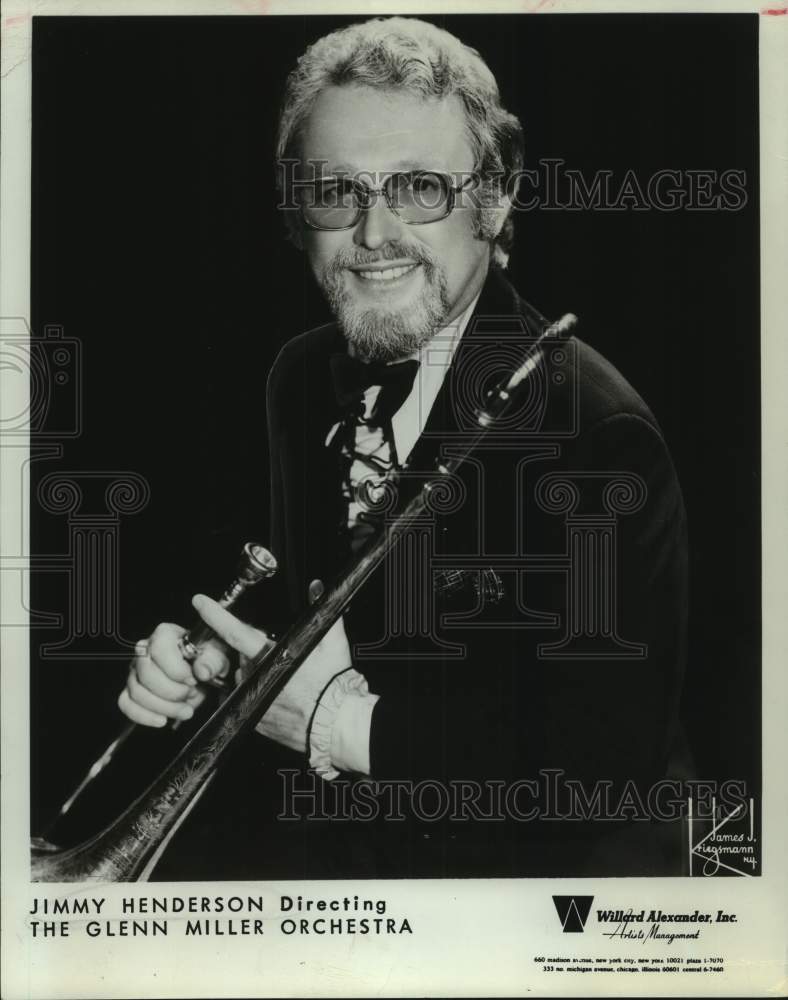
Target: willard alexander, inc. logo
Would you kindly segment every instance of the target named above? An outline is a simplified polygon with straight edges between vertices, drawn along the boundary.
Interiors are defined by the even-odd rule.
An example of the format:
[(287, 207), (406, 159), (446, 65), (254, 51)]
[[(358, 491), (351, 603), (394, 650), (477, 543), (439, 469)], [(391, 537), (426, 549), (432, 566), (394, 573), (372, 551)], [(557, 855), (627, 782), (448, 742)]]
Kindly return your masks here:
[(561, 923), (564, 933), (583, 933), (593, 901), (593, 896), (554, 896), (552, 898)]

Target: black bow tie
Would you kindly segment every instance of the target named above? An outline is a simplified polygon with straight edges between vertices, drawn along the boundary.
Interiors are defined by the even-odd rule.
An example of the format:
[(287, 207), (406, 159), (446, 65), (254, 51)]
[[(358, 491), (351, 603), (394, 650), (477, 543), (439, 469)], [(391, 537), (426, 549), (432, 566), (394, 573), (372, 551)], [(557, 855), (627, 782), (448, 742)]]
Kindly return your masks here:
[(381, 363), (365, 363), (345, 354), (335, 354), (329, 359), (337, 402), (344, 409), (348, 409), (360, 400), (367, 389), (372, 386), (380, 386), (381, 390), (376, 401), (372, 420), (378, 422), (391, 417), (398, 410), (410, 393), (419, 367), (419, 361), (411, 360), (389, 365)]

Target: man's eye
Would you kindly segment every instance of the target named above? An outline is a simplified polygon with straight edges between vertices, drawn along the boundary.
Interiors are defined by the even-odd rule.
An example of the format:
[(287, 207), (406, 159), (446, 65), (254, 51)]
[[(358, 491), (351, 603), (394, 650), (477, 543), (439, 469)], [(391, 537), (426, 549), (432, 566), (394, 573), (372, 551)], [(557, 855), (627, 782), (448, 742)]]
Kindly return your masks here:
[(440, 177), (431, 173), (402, 174), (398, 181), (397, 190), (404, 198), (422, 207), (432, 207), (441, 202), (444, 196), (444, 186)]
[(441, 187), (439, 179), (434, 175), (422, 174), (416, 176), (411, 179), (411, 188), (415, 193), (428, 195), (440, 193)]
[(340, 181), (326, 181), (315, 185), (314, 192), (315, 205), (322, 207), (333, 207), (346, 204), (353, 198), (353, 190), (352, 186)]

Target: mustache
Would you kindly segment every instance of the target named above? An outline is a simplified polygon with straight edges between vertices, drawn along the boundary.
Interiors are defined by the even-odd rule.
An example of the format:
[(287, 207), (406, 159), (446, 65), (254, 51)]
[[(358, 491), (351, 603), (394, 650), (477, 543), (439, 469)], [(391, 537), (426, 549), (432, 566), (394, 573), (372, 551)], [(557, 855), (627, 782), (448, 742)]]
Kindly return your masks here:
[(434, 256), (427, 246), (396, 241), (388, 243), (379, 249), (373, 251), (362, 247), (344, 248), (339, 250), (330, 261), (326, 268), (326, 273), (334, 276), (338, 275), (340, 271), (351, 266), (360, 266), (406, 258), (423, 265), (430, 271), (434, 270), (436, 263)]

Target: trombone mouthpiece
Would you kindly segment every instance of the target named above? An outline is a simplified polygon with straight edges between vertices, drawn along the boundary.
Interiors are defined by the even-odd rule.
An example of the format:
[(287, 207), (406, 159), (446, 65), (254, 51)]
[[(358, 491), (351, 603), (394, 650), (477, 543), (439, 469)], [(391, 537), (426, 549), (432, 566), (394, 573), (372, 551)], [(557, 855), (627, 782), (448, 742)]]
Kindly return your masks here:
[(239, 577), (243, 579), (249, 584), (254, 584), (263, 579), (272, 577), (277, 571), (278, 566), (277, 561), (270, 551), (260, 544), (252, 542), (245, 544), (239, 568)]

